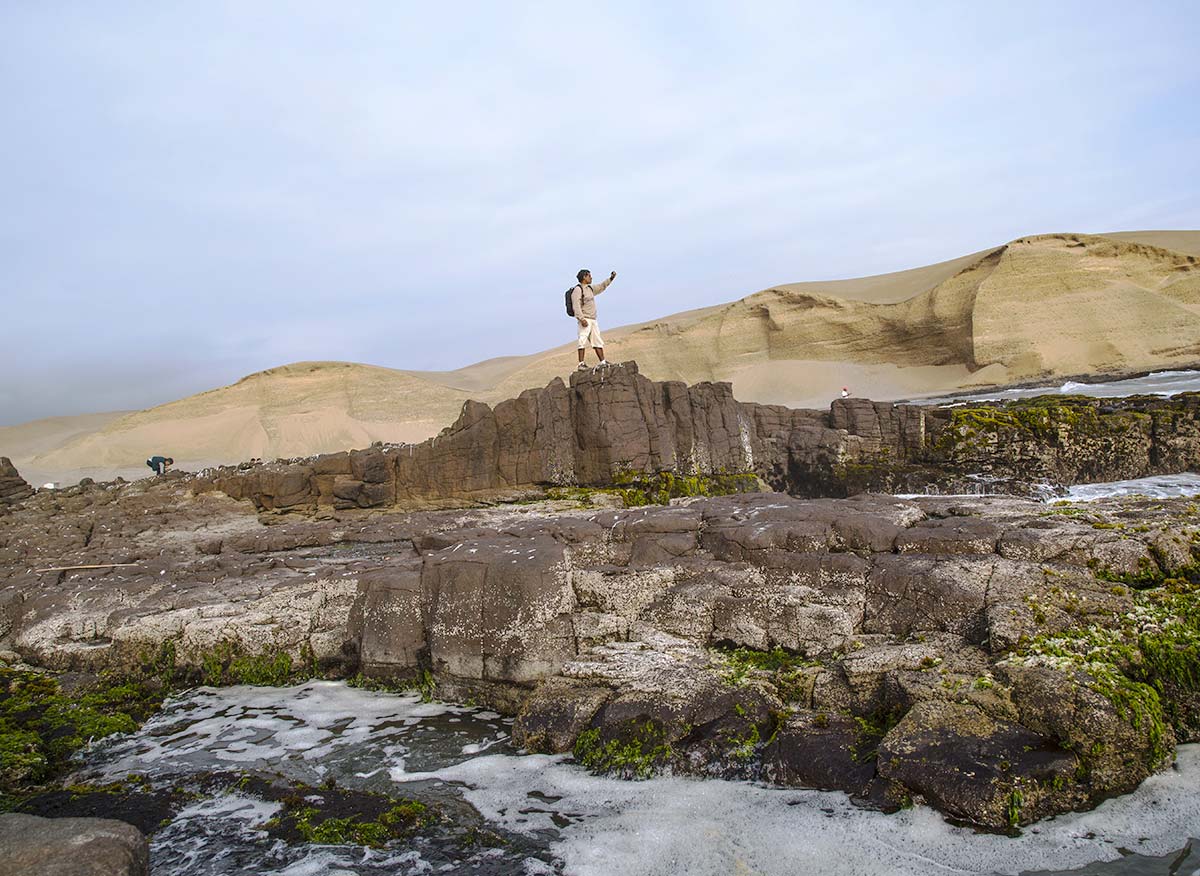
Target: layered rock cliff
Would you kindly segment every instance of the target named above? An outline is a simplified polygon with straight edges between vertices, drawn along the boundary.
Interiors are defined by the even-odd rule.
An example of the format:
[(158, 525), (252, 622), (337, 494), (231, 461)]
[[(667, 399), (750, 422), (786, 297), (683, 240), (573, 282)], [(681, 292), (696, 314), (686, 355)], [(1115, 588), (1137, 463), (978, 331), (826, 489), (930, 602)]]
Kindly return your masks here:
[(196, 491), (213, 490), (253, 501), (260, 509), (310, 511), (320, 508), (422, 508), (510, 498), (521, 492), (554, 485), (606, 486), (663, 471), (687, 477), (741, 472), (756, 475), (774, 489), (800, 496), (845, 496), (868, 490), (898, 492), (976, 492), (990, 486), (1015, 491), (1180, 472), (1200, 467), (1200, 393), (1170, 399), (1147, 397), (1113, 400), (1053, 396), (1015, 403), (941, 407), (880, 403), (862, 399), (836, 400), (828, 412), (737, 402), (728, 383), (685, 384), (649, 381), (632, 362), (597, 371), (578, 373), (494, 406), (467, 401), (457, 421), (436, 437), (416, 445), (387, 445), (275, 464), (222, 468), (207, 472), (194, 483)]

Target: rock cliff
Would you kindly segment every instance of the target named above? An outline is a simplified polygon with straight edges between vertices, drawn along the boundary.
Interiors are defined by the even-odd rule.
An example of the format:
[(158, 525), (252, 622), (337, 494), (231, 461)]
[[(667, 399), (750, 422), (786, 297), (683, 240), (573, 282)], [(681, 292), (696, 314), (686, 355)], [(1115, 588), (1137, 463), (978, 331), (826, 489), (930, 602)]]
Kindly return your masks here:
[(685, 384), (648, 381), (632, 362), (598, 371), (578, 373), (494, 406), (466, 401), (458, 419), (438, 436), (416, 445), (383, 445), (308, 459), (213, 469), (194, 481), (195, 491), (216, 490), (253, 501), (260, 509), (310, 512), (322, 508), (444, 507), (508, 498), (552, 485), (604, 487), (665, 472), (690, 478), (736, 473), (754, 474), (776, 490), (807, 497), (844, 496), (866, 491), (911, 492), (1034, 492), (1050, 487), (1180, 472), (1200, 467), (1200, 394), (1190, 393), (1171, 399), (1144, 397), (1112, 400), (1051, 396), (1016, 403), (961, 406), (896, 405), (857, 399), (836, 400), (828, 412), (738, 402), (727, 383)]

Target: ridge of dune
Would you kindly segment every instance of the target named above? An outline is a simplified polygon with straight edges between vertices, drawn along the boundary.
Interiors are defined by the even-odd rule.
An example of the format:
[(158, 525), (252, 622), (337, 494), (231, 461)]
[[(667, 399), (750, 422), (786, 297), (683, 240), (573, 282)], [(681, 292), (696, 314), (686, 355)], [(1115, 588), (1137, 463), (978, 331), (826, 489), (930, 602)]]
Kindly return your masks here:
[(1189, 255), (1200, 256), (1200, 231), (1190, 230), (1142, 230), (1144, 231), (1107, 232), (1096, 235), (1118, 240), (1144, 244)]
[[(847, 384), (856, 394), (884, 400), (1056, 377), (1195, 366), (1200, 360), (1200, 231), (1146, 231), (1097, 235), (1044, 233), (927, 267), (866, 278), (776, 285), (736, 300), (605, 331), (611, 361), (637, 360), (642, 373), (655, 380), (731, 381), (738, 399), (803, 407), (824, 406)], [(296, 362), (248, 375), (235, 383), (104, 422), (99, 428), (50, 442), (23, 456), (36, 472), (134, 471), (149, 454), (162, 453), (189, 465), (303, 455), (366, 446), (375, 441), (420, 441), (449, 424), (469, 397), (492, 404), (566, 375), (575, 364), (573, 343), (535, 353), (491, 359), (452, 372), (421, 372), (342, 362)], [(0, 452), (5, 452), (5, 431), (0, 429)]]

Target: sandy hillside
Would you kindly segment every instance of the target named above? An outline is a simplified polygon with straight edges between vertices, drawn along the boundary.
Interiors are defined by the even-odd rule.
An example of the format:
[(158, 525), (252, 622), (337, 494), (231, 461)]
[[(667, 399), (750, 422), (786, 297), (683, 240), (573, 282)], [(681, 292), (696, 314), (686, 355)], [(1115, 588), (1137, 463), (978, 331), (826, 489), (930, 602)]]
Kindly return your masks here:
[[(1200, 232), (1129, 232), (1119, 241), (1110, 236), (1040, 235), (926, 268), (855, 280), (784, 285), (767, 289), (726, 305), (687, 312), (605, 332), (613, 360), (636, 359), (644, 372), (658, 379), (731, 380), (738, 398), (800, 406), (824, 406), (845, 384), (854, 394), (882, 399), (934, 394), (968, 386), (991, 385), (1059, 376), (1184, 366), (1200, 363), (1200, 327), (1196, 305)], [(437, 376), (442, 383), (460, 386), (477, 377), (474, 368), (487, 367), (494, 382), (490, 391), (474, 390), (487, 401), (510, 397), (527, 387), (542, 385), (571, 365), (571, 343), (540, 354), (488, 363)], [(1159, 241), (1190, 249), (1186, 254), (1154, 245)]]
[[(143, 461), (152, 454), (174, 457), (178, 465), (189, 468), (253, 458), (295, 457), (328, 450), (364, 447), (375, 441), (418, 441), (433, 434), (454, 419), (469, 394), (412, 377), (396, 370), (349, 363), (315, 362), (293, 364), (253, 374), (234, 384), (112, 420), (100, 429), (82, 434), (44, 453), (9, 454), (20, 471), (34, 473), (42, 480), (72, 480), (74, 475), (142, 477), (150, 473)], [(0, 445), (6, 440), (5, 430), (0, 430)]]
[[(845, 384), (856, 395), (886, 400), (1036, 379), (1193, 366), (1200, 363), (1200, 232), (1150, 231), (1097, 236), (1067, 234), (1034, 236), (928, 267), (862, 279), (781, 285), (732, 302), (605, 331), (610, 361), (637, 360), (643, 373), (656, 379), (732, 381), (738, 398), (797, 406), (826, 406)], [(148, 473), (141, 461), (154, 452), (173, 456), (185, 467), (259, 457), (287, 457), (367, 445), (376, 440), (413, 441), (429, 437), (451, 421), (467, 397), (495, 402), (568, 374), (574, 363), (573, 343), (535, 354), (493, 359), (452, 372), (401, 371), (347, 363), (298, 363), (254, 374), (233, 385), (125, 416), (39, 447), (26, 430), (18, 451), (10, 452), (18, 427), (0, 430), (0, 452), (39, 477), (65, 481), (82, 472), (94, 477)]]

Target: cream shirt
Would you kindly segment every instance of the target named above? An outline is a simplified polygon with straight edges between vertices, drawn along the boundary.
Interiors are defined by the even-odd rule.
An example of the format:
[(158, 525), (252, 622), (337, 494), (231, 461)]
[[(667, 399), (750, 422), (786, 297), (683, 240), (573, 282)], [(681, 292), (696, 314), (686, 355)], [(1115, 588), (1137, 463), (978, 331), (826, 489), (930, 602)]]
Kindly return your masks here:
[(595, 302), (595, 295), (601, 294), (611, 283), (611, 277), (598, 284), (577, 284), (572, 293), (572, 301), (575, 318), (597, 319), (597, 314)]

